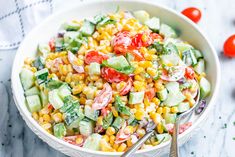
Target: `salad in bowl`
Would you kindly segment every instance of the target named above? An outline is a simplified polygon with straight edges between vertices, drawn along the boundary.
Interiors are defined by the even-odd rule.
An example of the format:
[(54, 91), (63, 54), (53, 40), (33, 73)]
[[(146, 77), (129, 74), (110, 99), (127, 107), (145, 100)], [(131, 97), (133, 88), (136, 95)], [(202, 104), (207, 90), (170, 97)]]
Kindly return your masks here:
[[(36, 121), (50, 134), (73, 145), (98, 151), (113, 152), (122, 152), (130, 147), (143, 136), (149, 128), (156, 130), (156, 134), (147, 141), (141, 149), (155, 146), (170, 140), (173, 127), (177, 115), (190, 109), (195, 103), (195, 99), (200, 89), (200, 98), (204, 100), (210, 93), (211, 88), (205, 72), (205, 61), (202, 53), (187, 42), (182, 40), (177, 36), (177, 32), (170, 26), (161, 22), (158, 17), (151, 17), (144, 9), (132, 12), (126, 11), (119, 11), (115, 13), (100, 14), (90, 19), (74, 20), (62, 24), (57, 34), (49, 39), (47, 43), (39, 43), (36, 58), (26, 58), (19, 76), (23, 87), (27, 107)], [(180, 126), (180, 134), (193, 124), (189, 122)]]

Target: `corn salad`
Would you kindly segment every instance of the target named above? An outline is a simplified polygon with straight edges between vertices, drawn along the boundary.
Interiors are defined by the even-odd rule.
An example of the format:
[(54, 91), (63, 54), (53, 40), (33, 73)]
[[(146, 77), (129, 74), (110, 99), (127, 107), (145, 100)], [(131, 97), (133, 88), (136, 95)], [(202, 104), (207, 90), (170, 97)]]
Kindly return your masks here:
[[(146, 134), (147, 130), (156, 130), (155, 135), (146, 141), (142, 149), (158, 145), (170, 139), (170, 135), (177, 115), (190, 109), (194, 105), (199, 89), (201, 92), (200, 96), (202, 100), (210, 94), (210, 82), (206, 79), (205, 66), (205, 61), (201, 52), (188, 43), (178, 38), (176, 31), (168, 25), (163, 23), (156, 17), (151, 17), (146, 11), (140, 10), (132, 13), (125, 11), (96, 16), (92, 19), (74, 20), (62, 25), (58, 34), (50, 39), (48, 43), (42, 43), (38, 45), (38, 56), (34, 58), (26, 58), (20, 76), (25, 95), (27, 106), (33, 117), (47, 132), (71, 144), (98, 151), (115, 152), (122, 152), (126, 150)], [(182, 132), (193, 124), (189, 122), (179, 127)]]

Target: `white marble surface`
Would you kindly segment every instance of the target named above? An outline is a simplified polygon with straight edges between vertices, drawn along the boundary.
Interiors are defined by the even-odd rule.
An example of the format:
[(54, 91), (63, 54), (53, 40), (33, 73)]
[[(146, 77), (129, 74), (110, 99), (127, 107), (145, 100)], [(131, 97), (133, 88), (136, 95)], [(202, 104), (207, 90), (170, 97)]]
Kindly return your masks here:
[[(235, 157), (235, 138), (235, 124), (234, 126), (235, 118), (235, 74), (234, 70), (235, 64), (235, 59), (230, 59), (226, 58), (221, 55), (222, 47), (224, 41), (227, 37), (235, 32), (235, 4), (234, 0), (159, 0), (155, 0), (155, 2), (165, 5), (178, 11), (190, 6), (194, 6), (200, 8), (202, 11), (203, 16), (199, 25), (203, 31), (207, 34), (217, 51), (220, 59), (222, 69), (221, 92), (215, 107), (211, 113), (209, 118), (205, 123), (204, 128), (188, 142), (180, 148), (181, 157)], [(40, 140), (25, 124), (16, 108), (11, 95), (10, 80), (11, 66), (15, 55), (16, 49), (5, 51), (0, 51), (0, 109), (0, 157), (57, 157), (64, 157), (65, 155), (51, 148), (45, 143)], [(53, 3), (54, 11), (56, 11), (79, 2), (74, 0), (67, 1), (62, 5), (62, 0), (56, 0)]]

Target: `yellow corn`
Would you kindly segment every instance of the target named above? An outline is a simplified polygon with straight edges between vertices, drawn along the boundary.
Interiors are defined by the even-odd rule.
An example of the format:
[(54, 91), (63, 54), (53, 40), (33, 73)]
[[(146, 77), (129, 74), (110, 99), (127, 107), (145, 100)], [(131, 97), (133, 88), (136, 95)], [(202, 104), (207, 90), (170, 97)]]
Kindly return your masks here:
[(113, 135), (114, 133), (115, 135), (115, 129), (112, 127), (108, 127), (106, 131), (106, 134), (109, 136)]
[(113, 135), (112, 134), (109, 138), (109, 142), (112, 146), (113, 145), (116, 137)]
[(108, 142), (109, 142), (109, 136), (107, 135), (103, 135), (103, 139), (107, 140), (105, 141)]
[(118, 112), (115, 107), (111, 107), (112, 112), (114, 116), (114, 117), (118, 117)]
[(178, 113), (178, 108), (176, 107), (171, 107), (171, 112), (174, 113)]
[(100, 141), (100, 145), (101, 151), (108, 152), (115, 152), (115, 149), (114, 149), (107, 143), (105, 139), (101, 139)]
[(136, 75), (142, 73), (144, 70), (144, 68), (142, 67), (137, 66), (139, 67), (135, 68), (134, 74)]
[(51, 119), (49, 115), (48, 114), (44, 114), (43, 117), (44, 122), (50, 122)]
[(144, 110), (142, 109), (138, 109), (140, 110), (136, 110), (135, 114), (135, 118), (138, 120), (142, 120), (142, 119), (144, 116)]
[(115, 143), (113, 145), (113, 149), (117, 150), (119, 146), (119, 144)]
[(163, 107), (163, 114), (164, 116), (168, 113), (170, 112), (170, 108), (168, 107)]
[(128, 126), (124, 129), (124, 133), (127, 134), (133, 134), (134, 133), (134, 129), (133, 126)]
[(50, 123), (43, 123), (41, 126), (46, 130), (50, 129), (52, 126)]
[(123, 143), (118, 147), (117, 151), (120, 152), (126, 151), (125, 150), (127, 147), (128, 146), (124, 143)]
[(83, 97), (79, 97), (81, 98), (79, 100), (80, 104), (85, 105), (86, 101), (87, 100)]
[(163, 127), (161, 123), (157, 125), (157, 132), (160, 134), (164, 133), (163, 132)]
[(144, 78), (139, 75), (135, 75), (134, 78), (137, 82), (138, 81), (144, 82), (146, 80)]
[(159, 106), (160, 102), (161, 101), (157, 98), (155, 96), (152, 100), (153, 103), (157, 106)]
[(152, 113), (150, 116), (152, 120), (153, 120), (156, 125), (157, 125), (161, 122), (161, 118), (162, 119), (160, 114), (156, 113)]
[(67, 83), (70, 83), (72, 80), (71, 75), (72, 77), (72, 73), (70, 73), (72, 72), (68, 73), (65, 79), (66, 84)]
[(127, 141), (127, 146), (130, 147), (133, 145), (132, 142), (131, 138), (130, 137)]
[(140, 128), (138, 129), (137, 129), (136, 133), (141, 137), (143, 137), (145, 135), (146, 131), (144, 129)]
[(156, 49), (153, 48), (147, 51), (149, 52), (147, 53), (151, 54), (155, 54), (156, 53)]
[(153, 65), (151, 61), (141, 61), (139, 62), (139, 66), (140, 66), (144, 68), (152, 67), (152, 65)]
[(75, 142), (77, 143), (75, 144), (79, 144), (83, 143), (83, 138), (81, 137), (77, 137)]
[(72, 92), (74, 95), (78, 94), (82, 92), (82, 86), (80, 84), (76, 85), (74, 88), (73, 86)]
[(33, 112), (32, 115), (32, 117), (36, 120), (38, 120), (39, 117), (37, 112)]
[(155, 85), (156, 92), (158, 92), (164, 89), (164, 85), (161, 84), (163, 83), (155, 82), (154, 87)]
[(52, 119), (57, 123), (62, 121), (62, 115), (59, 111), (57, 114), (56, 112), (53, 116), (52, 114)]
[(144, 57), (145, 59), (149, 61), (152, 61), (154, 59), (154, 55), (146, 53), (145, 52)]
[(103, 117), (101, 116), (100, 115), (97, 119), (97, 125), (103, 125)]
[(31, 71), (34, 72), (38, 71), (37, 70), (35, 67), (31, 67)]
[(157, 72), (155, 68), (148, 67), (147, 69), (147, 73), (151, 76), (153, 77), (157, 75)]
[(146, 86), (146, 83), (144, 82), (138, 81), (134, 81), (133, 83), (135, 91), (141, 91), (145, 90)]
[(145, 108), (151, 105), (150, 104), (150, 103), (148, 98), (144, 98), (144, 102)]
[(163, 112), (163, 108), (162, 107), (158, 107), (157, 112), (157, 113), (161, 115)]

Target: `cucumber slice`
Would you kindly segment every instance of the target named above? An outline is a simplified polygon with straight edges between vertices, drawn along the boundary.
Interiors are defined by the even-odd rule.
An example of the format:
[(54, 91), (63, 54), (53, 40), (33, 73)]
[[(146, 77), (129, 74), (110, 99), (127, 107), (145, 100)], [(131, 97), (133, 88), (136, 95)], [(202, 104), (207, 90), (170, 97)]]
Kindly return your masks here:
[(198, 50), (194, 49), (192, 49), (193, 52), (195, 57), (196, 57), (197, 60), (203, 58), (203, 57), (202, 53)]
[(157, 93), (158, 98), (162, 101), (166, 100), (167, 98), (168, 93), (166, 88), (164, 88), (164, 89), (158, 92)]
[(46, 89), (47, 88), (50, 90), (57, 89), (64, 84), (63, 83), (63, 82), (59, 80), (56, 79), (58, 78), (53, 78), (49, 80), (48, 80), (45, 85), (46, 85)]
[(54, 135), (58, 138), (63, 138), (66, 134), (66, 128), (64, 124), (65, 123), (57, 123), (59, 124), (55, 124), (53, 127)]
[(48, 104), (48, 94), (47, 94), (43, 91), (41, 90), (40, 92), (40, 96), (43, 107), (44, 106)]
[(35, 78), (34, 77), (34, 73), (31, 71), (25, 68), (23, 68), (20, 73), (20, 79), (24, 90), (26, 90), (30, 88), (34, 85)]
[(95, 62), (91, 62), (93, 63), (90, 63), (88, 71), (89, 71), (89, 75), (100, 75), (100, 64)]
[(134, 56), (129, 53), (127, 53), (126, 56), (127, 61), (130, 63), (133, 61), (134, 61)]
[(81, 38), (81, 33), (79, 32), (66, 32), (64, 35), (64, 41), (65, 45), (68, 45), (69, 44), (75, 39)]
[(172, 123), (171, 124), (175, 123), (177, 116), (177, 114), (175, 114), (167, 113), (165, 116), (165, 120), (166, 124)]
[(188, 66), (192, 66), (191, 65), (193, 66), (197, 64), (197, 60), (195, 56), (194, 55), (193, 51), (191, 49), (189, 50), (184, 51), (182, 55), (184, 57), (182, 59), (184, 63)]
[(82, 27), (80, 28), (80, 32), (85, 36), (91, 36), (93, 33), (95, 29), (95, 25), (91, 22), (87, 20), (84, 20)]
[(37, 68), (37, 70), (40, 70), (44, 68), (45, 60), (43, 57), (40, 56), (36, 58), (33, 63), (33, 66)]
[(177, 36), (177, 35), (174, 29), (168, 25), (166, 24), (161, 24), (159, 33), (165, 37), (166, 38), (176, 38)]
[(67, 111), (65, 114), (65, 122), (68, 126), (69, 129), (78, 128), (79, 128), (79, 124), (82, 119), (84, 119), (84, 115), (82, 109), (77, 107), (72, 110)]
[(171, 42), (167, 43), (166, 45), (164, 45), (163, 49), (163, 53), (166, 54), (175, 54), (179, 55), (179, 53), (177, 47)]
[(152, 17), (152, 18), (146, 21), (145, 20), (145, 25), (146, 25), (152, 30), (155, 32), (158, 32), (160, 28), (160, 19), (155, 17)]
[(203, 59), (199, 59), (198, 63), (194, 66), (194, 70), (199, 74), (203, 74), (201, 73), (205, 72), (205, 60)]
[(49, 101), (51, 105), (52, 103), (52, 106), (56, 109), (57, 109), (61, 108), (64, 104), (58, 93), (59, 92), (58, 89), (53, 89), (55, 90), (50, 91), (48, 95), (49, 95)]
[(181, 42), (177, 43), (177, 41), (175, 44), (177, 48), (181, 53), (185, 51), (189, 50), (193, 48), (192, 46), (186, 43)]
[(105, 129), (106, 129), (112, 124), (113, 120), (113, 116), (112, 112), (109, 112), (108, 115), (104, 116), (103, 121), (103, 125), (101, 126)]
[(38, 46), (38, 51), (41, 55), (42, 54), (43, 57), (45, 57), (49, 54), (47, 53), (50, 53), (50, 46), (46, 43), (40, 43)]
[(107, 60), (107, 64), (111, 67), (117, 69), (119, 69), (129, 66), (129, 64), (125, 57), (121, 55), (119, 56), (110, 58)]
[(27, 96), (34, 95), (39, 95), (39, 89), (35, 86), (25, 91), (25, 95)]
[(94, 132), (94, 122), (90, 120), (85, 119), (81, 121), (80, 120), (79, 126), (79, 130), (81, 135), (88, 137), (89, 136)]
[(166, 65), (173, 64), (171, 65), (177, 66), (179, 64), (180, 58), (178, 55), (174, 54), (170, 54), (168, 55), (162, 55), (160, 56), (161, 60), (161, 63)]
[(95, 134), (90, 135), (86, 140), (83, 146), (85, 148), (87, 148), (93, 150), (99, 151), (101, 149), (100, 146), (100, 141), (102, 138), (103, 137), (99, 134), (97, 133), (93, 133)]
[(38, 95), (33, 95), (29, 96), (26, 96), (26, 99), (28, 107), (31, 113), (39, 111), (41, 108), (41, 104), (40, 99)]
[(85, 116), (90, 119), (94, 121), (96, 121), (99, 115), (99, 111), (97, 110), (93, 110), (90, 106), (86, 105), (85, 106), (85, 110), (84, 108), (85, 112)]
[(203, 76), (200, 80), (199, 85), (200, 83), (200, 98), (204, 98), (208, 96), (210, 94), (211, 88), (210, 82), (205, 78)]
[(180, 92), (169, 92), (168, 95), (167, 99), (163, 102), (163, 104), (170, 107), (175, 106), (182, 102), (185, 98), (185, 96)]
[(68, 22), (63, 24), (63, 28), (67, 31), (78, 31), (80, 28), (80, 24), (75, 21), (70, 21), (72, 22)]
[(178, 107), (178, 111), (181, 113), (186, 111), (190, 109), (190, 104), (187, 102), (183, 102), (179, 104)]
[(146, 11), (142, 10), (138, 10), (138, 11), (133, 12), (134, 17), (141, 23), (144, 24), (148, 19), (149, 21), (149, 17), (150, 17), (148, 13)]
[(159, 142), (165, 142), (171, 139), (171, 135), (167, 133), (162, 133), (164, 134), (156, 134), (156, 137)]
[(179, 83), (177, 82), (170, 82), (165, 85), (168, 91), (174, 93), (181, 91), (179, 89)]
[(47, 68), (43, 68), (45, 69), (40, 70), (36, 72), (35, 71), (35, 76), (37, 80), (38, 84), (41, 84), (47, 81), (47, 78), (49, 73)]
[(59, 96), (63, 99), (68, 96), (71, 95), (71, 90), (69, 86), (67, 85), (69, 84), (64, 83), (63, 85), (59, 87), (58, 92)]
[(144, 98), (144, 91), (140, 91), (142, 92), (130, 92), (129, 99), (129, 104), (135, 104), (142, 103)]
[(120, 117), (116, 117), (112, 125), (112, 127), (113, 127), (117, 130), (119, 130), (124, 122), (125, 120), (124, 119)]

